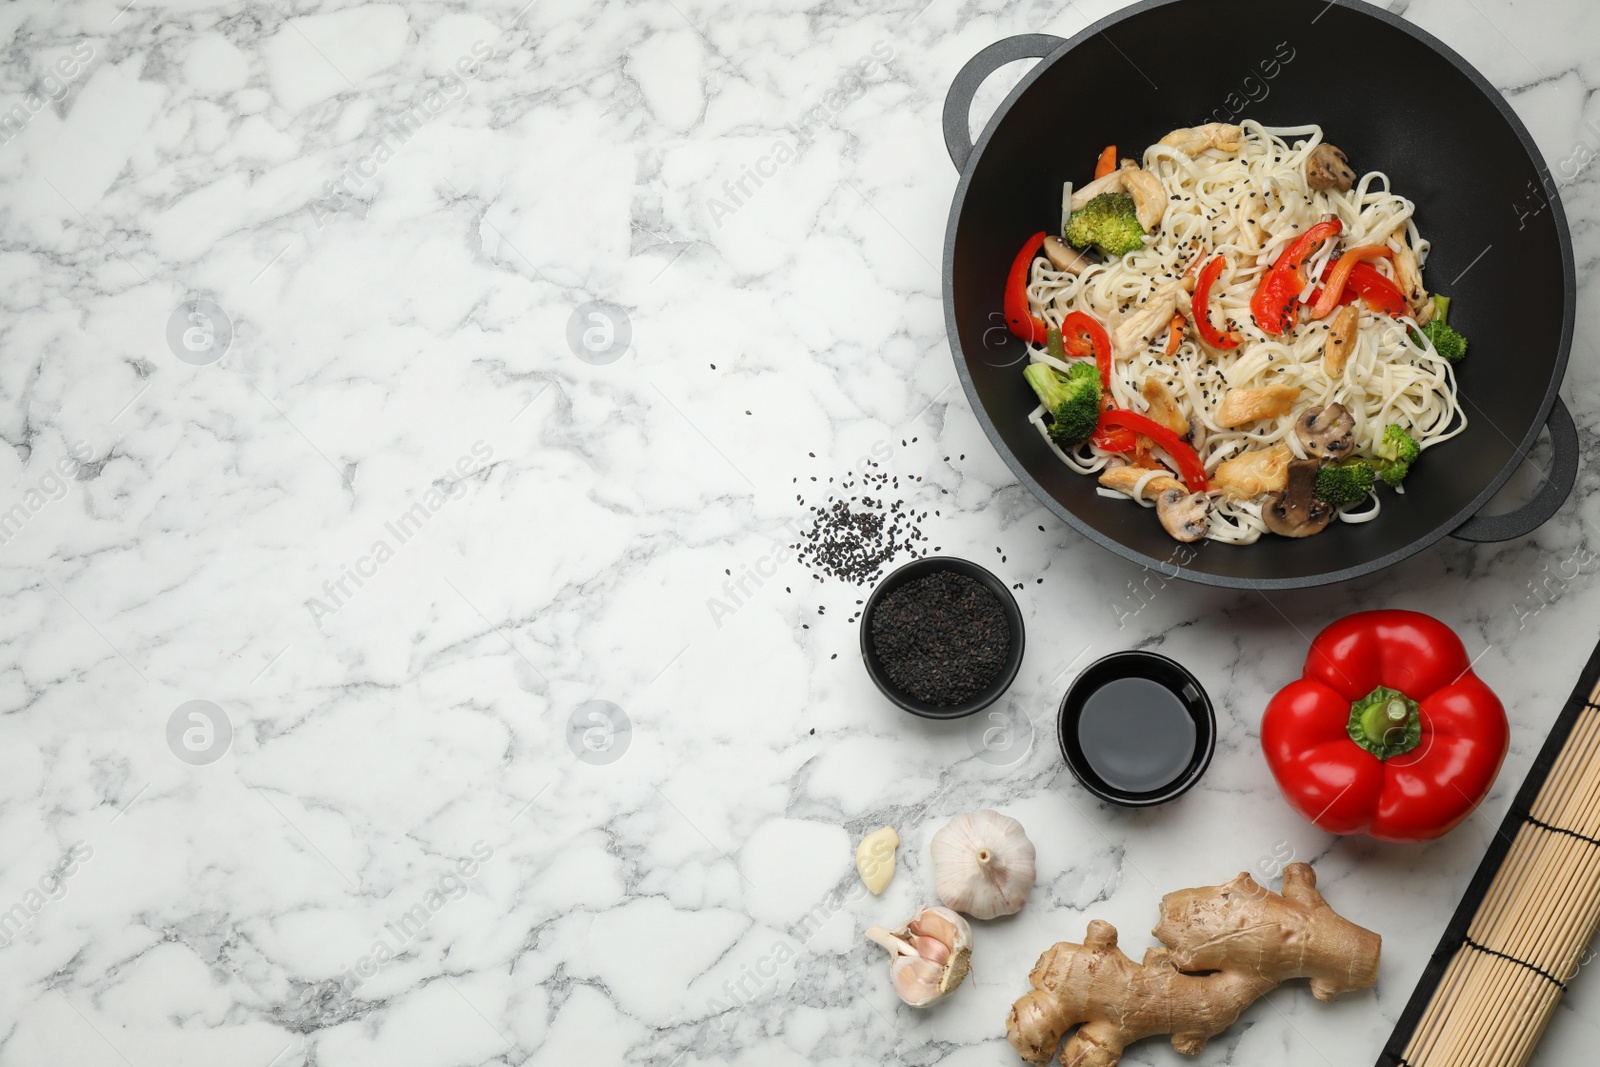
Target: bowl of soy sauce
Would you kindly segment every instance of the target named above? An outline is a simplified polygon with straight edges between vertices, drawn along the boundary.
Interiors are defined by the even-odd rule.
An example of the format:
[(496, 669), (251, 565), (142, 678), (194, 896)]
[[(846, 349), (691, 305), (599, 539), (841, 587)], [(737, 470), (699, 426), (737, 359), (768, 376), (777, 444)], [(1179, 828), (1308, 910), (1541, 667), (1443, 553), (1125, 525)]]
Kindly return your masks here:
[(1064, 695), (1058, 714), (1058, 738), (1065, 761), (1079, 782), (1097, 797), (1127, 807), (1147, 807), (1169, 802), (1187, 791), (1205, 773), (1214, 752), (1216, 727), (1213, 707), (1203, 687), (1190, 671), (1169, 657), (1146, 651), (1122, 651), (1105, 656), (1085, 667)]

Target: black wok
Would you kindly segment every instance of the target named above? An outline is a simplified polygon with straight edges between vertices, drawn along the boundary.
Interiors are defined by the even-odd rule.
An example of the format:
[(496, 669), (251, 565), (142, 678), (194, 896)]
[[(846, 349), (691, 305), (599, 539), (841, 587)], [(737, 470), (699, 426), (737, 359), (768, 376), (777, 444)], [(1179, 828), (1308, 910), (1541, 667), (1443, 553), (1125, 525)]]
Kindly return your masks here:
[[(1558, 397), (1574, 330), (1575, 274), (1570, 236), (1554, 182), (1524, 126), (1492, 85), (1450, 48), (1392, 14), (1353, 0), (1148, 0), (1099, 21), (1068, 41), (1038, 33), (1003, 40), (976, 55), (956, 76), (944, 108), (944, 137), (960, 177), (948, 224), (944, 256), (944, 310), (957, 370), (985, 432), (1020, 480), (1058, 516), (1093, 541), (1137, 563), (1200, 583), (1237, 588), (1294, 588), (1343, 580), (1384, 568), (1450, 535), (1470, 541), (1499, 541), (1526, 535), (1552, 516), (1572, 490), (1578, 462), (1576, 428)], [(1059, 226), (1062, 181), (1083, 182), (1103, 145), (1133, 156), (1174, 128), (1242, 117), (1274, 125), (1319, 124), (1359, 170), (1381, 169), (1417, 206), (1417, 224), (1433, 245), (1425, 272), (1430, 288), (1452, 296), (1451, 322), (1470, 338), (1470, 353), (1456, 369), (1469, 430), (1425, 454), (1400, 495), (1386, 494), (1381, 517), (1364, 525), (1339, 524), (1303, 541), (1268, 536), (1248, 548), (1207, 542), (1180, 547), (1146, 509), (1097, 495), (1095, 481), (1064, 468), (1025, 418), (1036, 402), (1022, 377), (1025, 348), (1001, 326), (1001, 295), (1010, 262), (1029, 234)], [(1476, 516), (1522, 461), (1548, 420), (1556, 457), (1534, 501), (1507, 516)], [(974, 146), (967, 118), (973, 95), (985, 77), (1007, 62), (1042, 58), (1008, 96)]]

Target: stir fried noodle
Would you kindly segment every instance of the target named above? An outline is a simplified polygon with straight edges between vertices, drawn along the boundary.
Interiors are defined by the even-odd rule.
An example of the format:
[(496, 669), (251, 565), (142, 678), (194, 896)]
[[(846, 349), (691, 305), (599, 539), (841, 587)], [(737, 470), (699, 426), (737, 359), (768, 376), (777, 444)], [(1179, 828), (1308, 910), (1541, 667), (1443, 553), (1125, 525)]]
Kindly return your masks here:
[[(1313, 189), (1306, 176), (1306, 158), (1324, 139), (1319, 126), (1271, 128), (1246, 120), (1235, 152), (1213, 146), (1194, 155), (1164, 143), (1144, 151), (1142, 169), (1158, 179), (1168, 198), (1163, 215), (1140, 249), (1072, 271), (1056, 269), (1043, 254), (1033, 259), (1025, 290), (1032, 313), (1058, 329), (1068, 314), (1082, 310), (1106, 325), (1114, 341), (1109, 398), (1114, 407), (1145, 414), (1163, 391), (1189, 423), (1188, 439), (1211, 478), (1223, 463), (1250, 450), (1285, 446), (1296, 460), (1308, 458), (1294, 422), (1310, 406), (1341, 404), (1353, 421), (1353, 453), (1370, 454), (1390, 423), (1404, 427), (1424, 450), (1465, 429), (1451, 363), (1437, 353), (1409, 308), (1399, 318), (1363, 306), (1352, 344), (1336, 360), (1324, 359), (1333, 319), (1299, 316), (1281, 337), (1262, 330), (1251, 316), (1251, 299), (1282, 252), (1313, 226), (1332, 217), (1342, 222), (1342, 232), (1321, 242), (1306, 261), (1301, 300), (1309, 300), (1339, 248), (1381, 244), (1396, 253), (1394, 259), (1375, 259), (1372, 265), (1391, 280), (1407, 261), (1421, 266), (1429, 247), (1413, 223), (1414, 203), (1391, 190), (1386, 174), (1366, 172), (1348, 189)], [(1206, 538), (1234, 544), (1252, 544), (1268, 529), (1262, 514), (1264, 493), (1212, 489)], [(1292, 386), (1292, 410), (1251, 421), (1219, 420), (1219, 409), (1229, 391)], [(1228, 351), (1209, 348), (1188, 331), (1168, 356), (1169, 324), (1175, 315), (1207, 315), (1217, 331), (1231, 331), (1242, 343)], [(1065, 450), (1049, 445), (1072, 470), (1092, 476), (1127, 459), (1090, 441)], [(1220, 254), (1226, 261), (1204, 309), (1189, 302), (1198, 268)], [(1377, 492), (1337, 510), (1338, 520), (1368, 522), (1380, 513)], [(1144, 488), (1167, 471), (1152, 469), (1127, 490), (1136, 501), (1153, 507)], [(1073, 361), (1052, 357), (1044, 345), (1030, 344), (1031, 359), (1065, 372)], [(1050, 441), (1043, 405), (1029, 418)]]

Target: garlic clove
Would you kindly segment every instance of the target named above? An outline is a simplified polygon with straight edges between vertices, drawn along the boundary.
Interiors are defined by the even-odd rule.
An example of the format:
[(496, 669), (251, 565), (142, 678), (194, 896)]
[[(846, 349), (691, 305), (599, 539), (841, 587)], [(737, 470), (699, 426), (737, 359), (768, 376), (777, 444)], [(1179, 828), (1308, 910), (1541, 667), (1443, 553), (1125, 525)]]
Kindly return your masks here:
[(891, 961), (891, 985), (902, 1000), (912, 1007), (922, 1007), (941, 999), (946, 992), (942, 987), (944, 972), (943, 966), (915, 957), (901, 956)]
[(959, 814), (934, 835), (931, 846), (938, 894), (947, 907), (983, 920), (1013, 914), (1021, 909), (1036, 880), (1036, 851), (1019, 822), (990, 809)]
[(858, 873), (864, 884), (874, 895), (880, 895), (890, 882), (895, 871), (896, 850), (901, 840), (893, 827), (886, 826), (862, 838), (857, 850), (856, 861)]
[(866, 931), (867, 938), (886, 948), (892, 955), (890, 966), (891, 985), (904, 1002), (913, 1007), (923, 1007), (943, 998), (961, 984), (970, 969), (971, 929), (962, 917), (944, 908), (929, 906), (920, 909), (901, 929), (894, 931), (875, 925)]
[(920, 935), (948, 945), (954, 945), (966, 938), (970, 938), (970, 927), (958, 916), (954, 916), (944, 909), (936, 908), (928, 908), (921, 911), (907, 926), (913, 935)]
[(951, 951), (948, 943), (929, 936), (920, 935), (913, 933), (908, 939), (909, 943), (921, 958), (938, 965), (942, 966), (949, 957)]

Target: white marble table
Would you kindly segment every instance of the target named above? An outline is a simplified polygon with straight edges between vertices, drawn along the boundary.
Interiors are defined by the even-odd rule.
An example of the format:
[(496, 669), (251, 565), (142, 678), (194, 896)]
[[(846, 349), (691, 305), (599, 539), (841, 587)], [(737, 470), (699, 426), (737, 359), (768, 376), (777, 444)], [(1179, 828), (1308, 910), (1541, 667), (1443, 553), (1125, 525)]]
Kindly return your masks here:
[[(987, 446), (956, 382), (942, 330), (938, 254), (954, 179), (937, 123), (949, 78), (981, 46), (1019, 31), (1071, 34), (1117, 5), (1102, 0), (1005, 7), (919, 0), (882, 6), (488, 0), (407, 3), (24, 1), (5, 5), (0, 203), (5, 314), (0, 372), (0, 577), (8, 607), (0, 641), (0, 1064), (158, 1065), (750, 1064), (1015, 1064), (1001, 1022), (1039, 951), (1104, 917), (1138, 954), (1161, 893), (1295, 857), (1312, 861), (1335, 907), (1386, 936), (1378, 991), (1322, 1006), (1299, 984), (1276, 991), (1194, 1062), (1370, 1064), (1600, 626), (1599, 536), (1593, 474), (1555, 521), (1525, 541), (1483, 548), (1448, 542), (1378, 576), (1331, 589), (1266, 597), (1171, 584), (1136, 596), (1141, 573), (1050, 520)], [(1482, 814), (1436, 845), (1407, 849), (1329, 838), (1280, 803), (1257, 748), (1258, 714), (1320, 625), (1351, 609), (1381, 604), (1429, 610), (1456, 626), (1516, 721), (1506, 773)], [(1030, 644), (1013, 696), (1047, 731), (1003, 758), (974, 756), (968, 724), (932, 725), (898, 713), (872, 690), (856, 656), (855, 587), (817, 582), (783, 549), (821, 486), (870, 460), (898, 476), (936, 543), (1021, 583)], [(1222, 734), (1211, 773), (1181, 803), (1139, 814), (1099, 806), (1061, 768), (1046, 714), (1073, 671), (1097, 654), (1134, 645), (1166, 651), (1199, 671), (1217, 704)], [(987, 805), (1019, 817), (1040, 847), (1040, 883), (1020, 917), (979, 929), (974, 977), (937, 1011), (901, 1008), (862, 929), (932, 897), (927, 839), (952, 813)], [(1574, 0), (1400, 0), (1392, 5), (1460, 50), (1510, 96), (1554, 168), (1600, 141), (1600, 8)], [(1562, 187), (1579, 251), (1578, 339), (1563, 393), (1587, 443), (1600, 408), (1593, 273), (1598, 169)], [(1575, 1063), (1599, 1036), (1600, 985), (1583, 972), (1540, 1053), (1541, 1064)], [(850, 895), (854, 840), (886, 821), (905, 835), (901, 869), (882, 901)], [(1158, 1040), (1134, 1048), (1129, 1064), (1177, 1062)], [(982, 118), (1021, 72), (1009, 70), (979, 97)], [(611, 332), (579, 311), (625, 308)]]

